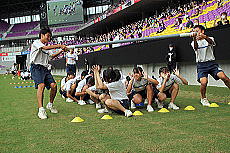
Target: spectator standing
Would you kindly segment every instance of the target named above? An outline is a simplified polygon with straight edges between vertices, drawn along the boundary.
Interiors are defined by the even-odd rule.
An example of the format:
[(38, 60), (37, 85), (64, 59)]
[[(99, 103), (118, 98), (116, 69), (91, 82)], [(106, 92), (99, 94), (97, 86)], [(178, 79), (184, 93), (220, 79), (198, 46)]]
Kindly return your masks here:
[(71, 49), (69, 53), (66, 54), (66, 69), (67, 73), (72, 72), (76, 74), (76, 61), (78, 60), (78, 56), (75, 54), (73, 49)]

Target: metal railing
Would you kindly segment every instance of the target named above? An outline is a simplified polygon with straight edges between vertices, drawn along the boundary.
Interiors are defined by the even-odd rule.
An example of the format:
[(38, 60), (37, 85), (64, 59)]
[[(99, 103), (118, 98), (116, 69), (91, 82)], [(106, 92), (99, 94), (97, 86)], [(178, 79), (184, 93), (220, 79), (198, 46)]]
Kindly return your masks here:
[(180, 34), (176, 34), (166, 35), (150, 37), (136, 38), (132, 39), (128, 39), (112, 41), (102, 42), (94, 43), (90, 43), (78, 45), (72, 45), (66, 47), (70, 48), (80, 48), (89, 47), (105, 45), (114, 44), (124, 43), (133, 42), (142, 42), (146, 41), (159, 40), (172, 38), (187, 37), (191, 37), (193, 33), (184, 33)]

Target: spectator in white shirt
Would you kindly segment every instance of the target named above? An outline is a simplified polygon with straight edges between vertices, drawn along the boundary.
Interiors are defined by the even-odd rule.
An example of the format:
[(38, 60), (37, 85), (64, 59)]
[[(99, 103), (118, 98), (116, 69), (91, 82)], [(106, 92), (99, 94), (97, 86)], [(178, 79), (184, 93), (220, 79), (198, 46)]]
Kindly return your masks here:
[(78, 60), (78, 56), (75, 54), (73, 49), (70, 49), (70, 52), (66, 54), (66, 69), (67, 73), (70, 72), (72, 72), (76, 74), (76, 61)]

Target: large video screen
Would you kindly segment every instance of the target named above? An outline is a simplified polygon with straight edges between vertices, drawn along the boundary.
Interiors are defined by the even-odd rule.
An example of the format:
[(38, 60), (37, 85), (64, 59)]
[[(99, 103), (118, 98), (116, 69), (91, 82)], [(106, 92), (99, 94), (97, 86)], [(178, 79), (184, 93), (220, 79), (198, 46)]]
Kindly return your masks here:
[(83, 0), (54, 0), (50, 1), (47, 1), (47, 5), (48, 23), (49, 25), (60, 24), (64, 23), (77, 22), (82, 22), (84, 21), (83, 8)]

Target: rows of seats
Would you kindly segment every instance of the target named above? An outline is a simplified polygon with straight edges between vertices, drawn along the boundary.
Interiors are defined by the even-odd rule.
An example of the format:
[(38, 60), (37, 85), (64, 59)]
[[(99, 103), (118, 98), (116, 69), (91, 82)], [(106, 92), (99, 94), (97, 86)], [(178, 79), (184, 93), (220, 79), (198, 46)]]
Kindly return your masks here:
[[(225, 1), (223, 7), (218, 8), (216, 0), (211, 0), (205, 6), (201, 6), (202, 13), (197, 16), (191, 18), (192, 22), (193, 21), (196, 19), (198, 19), (200, 24), (206, 27), (207, 28), (212, 28), (217, 17), (218, 15), (219, 17), (222, 12), (227, 12), (228, 18), (230, 17), (230, 1)], [(173, 27), (174, 24), (176, 19), (180, 16), (178, 15), (170, 19), (162, 19), (164, 22), (166, 29), (162, 33), (158, 33), (159, 27), (153, 28), (143, 28), (142, 31), (142, 36), (145, 37), (149, 37), (165, 35), (176, 34), (189, 32), (193, 29), (186, 29), (180, 30), (176, 27)], [(108, 49), (110, 47), (107, 45), (103, 45), (105, 46), (98, 46), (94, 47), (95, 52), (96, 51)], [(195, 8), (187, 11), (188, 16), (193, 16), (196, 12)], [(187, 23), (186, 19), (183, 19), (182, 22), (185, 26)], [(130, 34), (126, 34), (126, 38), (129, 39), (130, 39)], [(123, 45), (127, 45), (131, 43), (123, 43), (125, 44), (120, 44)], [(137, 33), (133, 36), (137, 37)]]

